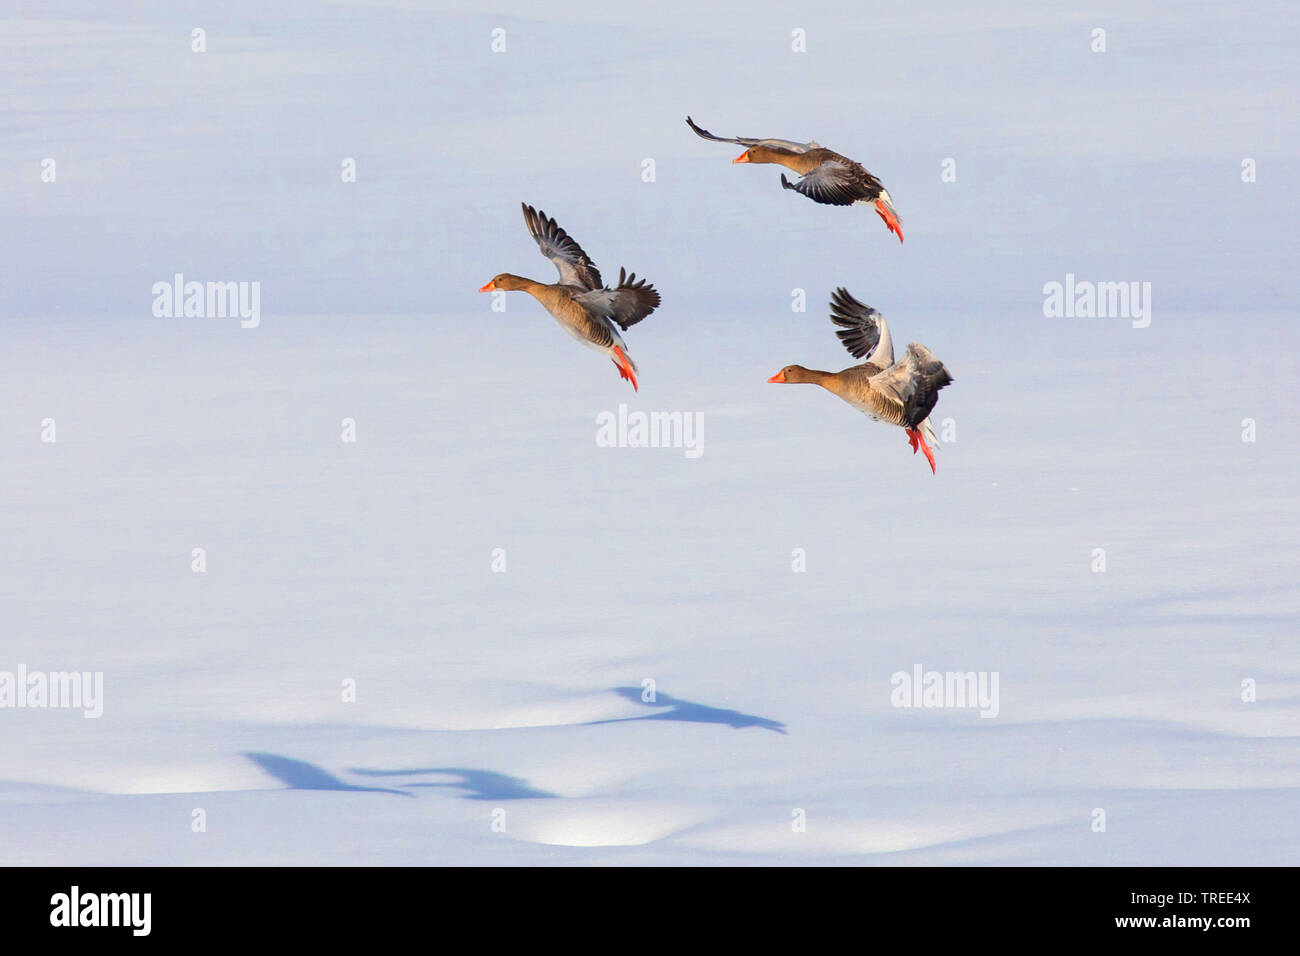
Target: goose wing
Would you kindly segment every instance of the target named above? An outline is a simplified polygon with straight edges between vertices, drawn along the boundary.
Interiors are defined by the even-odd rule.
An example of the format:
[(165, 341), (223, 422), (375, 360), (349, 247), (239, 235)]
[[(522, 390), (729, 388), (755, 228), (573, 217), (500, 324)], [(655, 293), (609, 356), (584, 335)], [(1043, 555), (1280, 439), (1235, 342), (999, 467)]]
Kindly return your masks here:
[(880, 395), (897, 415), (897, 423), (905, 427), (914, 428), (927, 419), (938, 400), (938, 391), (953, 381), (949, 371), (925, 346), (912, 342), (908, 347), (902, 359), (869, 379), (870, 387)]
[(621, 266), (619, 284), (614, 289), (604, 288), (591, 290), (574, 296), (573, 300), (593, 315), (609, 317), (625, 331), (651, 314), (660, 304), (660, 296), (657, 290), (644, 279), (638, 281), (634, 273), (628, 274)]
[(821, 147), (814, 141), (802, 143), (776, 138), (719, 137), (700, 127), (688, 116), (686, 121), (693, 131), (702, 138), (718, 142), (728, 142), (749, 147), (758, 146), (765, 146), (785, 149), (797, 153), (802, 153)]
[(527, 227), (543, 255), (554, 263), (559, 273), (561, 284), (581, 287), (588, 290), (601, 288), (603, 283), (599, 270), (576, 241), (563, 230), (554, 219), (526, 204), (522, 204)]
[(830, 304), (832, 322), (841, 328), (835, 332), (850, 354), (859, 359), (866, 357), (866, 361), (883, 370), (894, 364), (894, 354), (890, 332), (883, 316), (875, 309), (859, 301), (844, 288), (840, 287), (833, 292)]
[(827, 159), (802, 177), (798, 182), (792, 183), (782, 173), (781, 180), (783, 188), (794, 190), (821, 204), (844, 206), (859, 202), (870, 202), (880, 196), (883, 187), (877, 179), (858, 164), (851, 161), (839, 159)]

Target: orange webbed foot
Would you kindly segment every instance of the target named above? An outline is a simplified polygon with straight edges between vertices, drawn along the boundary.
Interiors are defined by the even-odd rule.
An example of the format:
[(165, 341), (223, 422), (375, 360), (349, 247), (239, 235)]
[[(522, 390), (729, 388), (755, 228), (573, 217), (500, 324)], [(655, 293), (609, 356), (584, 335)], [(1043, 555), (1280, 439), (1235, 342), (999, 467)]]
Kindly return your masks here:
[(914, 433), (918, 439), (920, 447), (929, 463), (933, 474), (936, 474), (936, 462), (931, 450), (920, 431), (916, 430)]
[(900, 241), (900, 245), (904, 241), (901, 229), (901, 224), (896, 216), (883, 202), (878, 200), (874, 204), (876, 211), (891, 233), (896, 234)]
[(613, 350), (613, 356), (612, 360), (619, 372), (621, 378), (630, 381), (635, 391), (639, 391), (636, 375), (630, 361), (620, 347), (615, 346)]

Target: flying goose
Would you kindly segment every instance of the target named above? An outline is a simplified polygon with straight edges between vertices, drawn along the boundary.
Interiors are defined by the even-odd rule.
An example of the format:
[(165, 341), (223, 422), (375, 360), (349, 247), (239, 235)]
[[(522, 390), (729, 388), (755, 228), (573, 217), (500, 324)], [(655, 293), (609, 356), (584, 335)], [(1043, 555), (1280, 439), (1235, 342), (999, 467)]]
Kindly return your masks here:
[(840, 327), (836, 333), (854, 358), (866, 358), (866, 362), (835, 373), (809, 369), (796, 365), (787, 366), (768, 380), (774, 383), (811, 383), (820, 385), (874, 420), (901, 427), (905, 430), (914, 454), (921, 448), (935, 473), (935, 461), (928, 441), (939, 447), (928, 416), (937, 403), (939, 390), (954, 381), (946, 367), (923, 344), (910, 343), (901, 361), (895, 362), (891, 336), (884, 318), (878, 311), (860, 302), (841, 287), (836, 289), (830, 302), (832, 323)]
[(638, 390), (637, 367), (628, 354), (618, 329), (626, 330), (653, 312), (660, 304), (660, 296), (653, 286), (620, 268), (619, 283), (613, 288), (604, 287), (599, 270), (579, 245), (554, 220), (527, 204), (521, 204), (529, 233), (537, 243), (543, 255), (554, 263), (559, 273), (559, 282), (550, 285), (508, 273), (498, 274), (478, 291), (527, 291), (552, 315), (569, 334), (586, 346), (609, 355), (623, 379), (630, 380), (634, 390)]
[(902, 244), (901, 223), (888, 193), (880, 181), (860, 164), (813, 141), (801, 143), (775, 138), (719, 137), (700, 127), (688, 116), (685, 120), (696, 134), (708, 140), (744, 145), (748, 148), (732, 163), (773, 163), (781, 165), (801, 175), (799, 182), (792, 183), (782, 173), (781, 180), (783, 188), (796, 191), (819, 203), (841, 206), (860, 204), (872, 204), (889, 230), (897, 235)]

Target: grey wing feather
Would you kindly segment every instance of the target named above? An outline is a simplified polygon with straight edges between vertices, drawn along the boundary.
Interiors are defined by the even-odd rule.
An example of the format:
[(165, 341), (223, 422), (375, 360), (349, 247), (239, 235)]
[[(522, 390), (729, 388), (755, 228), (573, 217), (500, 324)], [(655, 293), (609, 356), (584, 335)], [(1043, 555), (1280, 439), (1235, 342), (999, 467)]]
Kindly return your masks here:
[(897, 404), (900, 408), (903, 425), (914, 428), (927, 418), (937, 402), (939, 390), (954, 381), (946, 368), (925, 346), (912, 342), (908, 347), (903, 359), (868, 380), (872, 389)]
[(883, 317), (877, 310), (859, 301), (844, 288), (840, 287), (833, 292), (830, 304), (832, 322), (841, 328), (835, 332), (850, 354), (859, 359), (870, 355), (869, 361), (883, 369), (893, 364), (894, 360), (892, 342)]
[(656, 289), (644, 279), (637, 281), (634, 273), (628, 274), (621, 266), (618, 286), (612, 289), (604, 288), (591, 290), (574, 296), (574, 301), (592, 314), (610, 318), (625, 331), (651, 314), (660, 304), (660, 296)]
[(530, 235), (535, 239), (543, 255), (555, 264), (562, 284), (576, 286), (586, 289), (599, 289), (603, 284), (599, 270), (576, 241), (563, 230), (554, 219), (526, 204), (521, 204)]
[(782, 173), (781, 180), (783, 188), (794, 190), (819, 203), (841, 206), (851, 205), (868, 197), (853, 167), (834, 160), (827, 160), (802, 177), (798, 182), (792, 183)]
[(781, 148), (797, 153), (802, 153), (821, 147), (814, 141), (800, 143), (783, 139), (773, 138), (719, 137), (700, 127), (688, 116), (686, 120), (689, 126), (702, 138), (718, 142), (728, 142), (748, 146), (765, 146)]

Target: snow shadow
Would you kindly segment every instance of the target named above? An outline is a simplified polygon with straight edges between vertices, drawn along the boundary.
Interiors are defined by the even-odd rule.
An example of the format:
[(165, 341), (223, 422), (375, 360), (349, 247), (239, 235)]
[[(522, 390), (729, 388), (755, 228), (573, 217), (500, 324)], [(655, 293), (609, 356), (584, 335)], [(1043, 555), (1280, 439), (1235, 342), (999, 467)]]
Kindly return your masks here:
[(653, 708), (655, 712), (633, 717), (615, 718), (588, 722), (589, 726), (635, 720), (663, 720), (721, 724), (737, 729), (756, 727), (787, 735), (786, 724), (782, 722), (730, 709), (724, 709), (680, 699), (664, 693), (656, 693), (653, 701), (644, 701), (641, 687), (617, 687), (612, 690), (626, 699)]
[(521, 778), (483, 769), (455, 767), (388, 770), (356, 768), (349, 768), (349, 773), (365, 777), (408, 777), (426, 775), (445, 775), (455, 779), (440, 781), (401, 781), (399, 786), (406, 789), (354, 785), (341, 780), (320, 767), (301, 760), (264, 752), (245, 752), (244, 756), (291, 789), (388, 793), (413, 797), (410, 788), (451, 788), (459, 790), (466, 799), (481, 800), (505, 800), (553, 798), (557, 795), (533, 787)]
[(291, 789), (308, 790), (380, 792), (408, 796), (414, 796), (399, 790), (351, 785), (335, 777), (323, 769), (301, 760), (264, 752), (244, 752), (245, 756), (267, 773), (283, 782)]
[(555, 798), (555, 794), (532, 787), (527, 781), (520, 778), (492, 771), (470, 768), (445, 767), (398, 770), (383, 770), (354, 768), (349, 771), (360, 776), (379, 777), (406, 777), (420, 775), (449, 775), (458, 779), (447, 781), (426, 781), (408, 782), (401, 785), (416, 788), (454, 788), (464, 791), (462, 795), (467, 799), (480, 800), (505, 800)]

